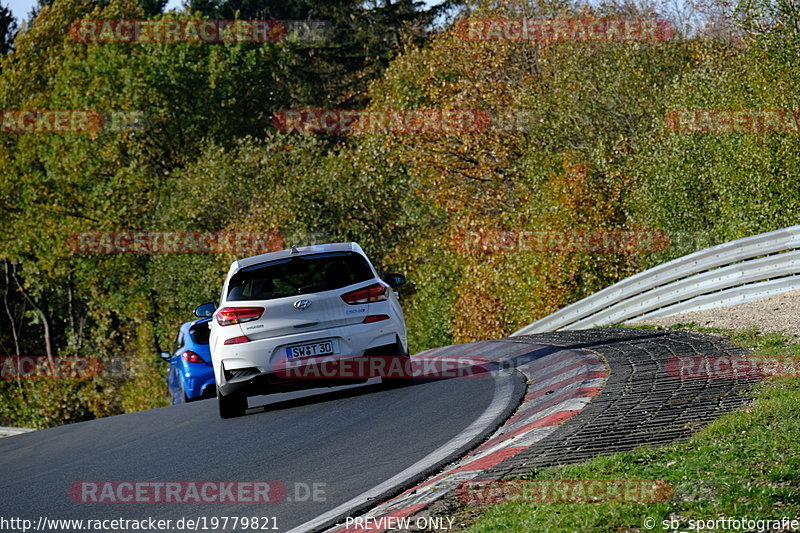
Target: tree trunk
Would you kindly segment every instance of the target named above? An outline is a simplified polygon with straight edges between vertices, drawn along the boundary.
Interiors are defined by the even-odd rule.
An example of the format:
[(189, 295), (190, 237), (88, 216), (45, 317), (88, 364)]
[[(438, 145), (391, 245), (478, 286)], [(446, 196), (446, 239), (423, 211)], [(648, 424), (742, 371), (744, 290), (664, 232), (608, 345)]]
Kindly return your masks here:
[(13, 314), (8, 302), (8, 298), (10, 286), (9, 267), (9, 262), (4, 259), (4, 275), (5, 279), (4, 302), (4, 307), (8, 316), (10, 323), (13, 341), (14, 341), (15, 353), (16, 357), (21, 355), (20, 351), (17, 326), (16, 326)]
[(55, 371), (52, 349), (51, 331), (49, 318), (43, 307), (36, 304), (20, 282), (14, 271), (11, 274), (19, 290), (24, 297), (33, 308), (40, 316), (42, 320), (44, 331), (45, 349), (51, 371)]

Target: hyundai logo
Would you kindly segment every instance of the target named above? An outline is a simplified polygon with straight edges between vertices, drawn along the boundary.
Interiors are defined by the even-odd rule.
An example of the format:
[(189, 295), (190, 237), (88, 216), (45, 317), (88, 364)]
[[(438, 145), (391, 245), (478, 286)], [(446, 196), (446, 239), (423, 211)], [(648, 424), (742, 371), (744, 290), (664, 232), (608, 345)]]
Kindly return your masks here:
[(309, 308), (312, 304), (311, 300), (304, 299), (303, 300), (299, 300), (293, 303), (294, 307), (301, 310), (305, 310)]

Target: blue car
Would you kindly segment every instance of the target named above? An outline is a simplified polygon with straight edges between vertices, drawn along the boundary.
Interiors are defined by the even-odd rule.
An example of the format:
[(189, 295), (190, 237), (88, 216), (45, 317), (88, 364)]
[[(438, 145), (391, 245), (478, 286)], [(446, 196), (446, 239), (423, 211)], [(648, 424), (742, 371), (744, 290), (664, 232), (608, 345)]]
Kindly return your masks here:
[(211, 398), (216, 396), (216, 388), (209, 344), (209, 327), (210, 317), (205, 317), (180, 325), (173, 352), (161, 352), (160, 357), (170, 363), (167, 377), (168, 386), (173, 405), (205, 398)]

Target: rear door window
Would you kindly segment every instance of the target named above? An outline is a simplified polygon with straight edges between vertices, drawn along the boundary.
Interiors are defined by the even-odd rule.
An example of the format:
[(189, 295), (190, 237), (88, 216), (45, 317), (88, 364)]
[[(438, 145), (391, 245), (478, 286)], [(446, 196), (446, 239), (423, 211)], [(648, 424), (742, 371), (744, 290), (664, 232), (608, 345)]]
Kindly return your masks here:
[(177, 352), (183, 345), (183, 332), (180, 328), (177, 335), (177, 336), (174, 342), (174, 345), (173, 352)]
[(373, 273), (362, 255), (351, 252), (333, 252), (292, 257), (248, 267), (237, 272), (229, 281), (227, 301), (265, 300), (337, 289), (372, 279)]
[(208, 322), (203, 322), (195, 325), (190, 328), (189, 333), (194, 343), (199, 344), (209, 344), (210, 330), (208, 326)]

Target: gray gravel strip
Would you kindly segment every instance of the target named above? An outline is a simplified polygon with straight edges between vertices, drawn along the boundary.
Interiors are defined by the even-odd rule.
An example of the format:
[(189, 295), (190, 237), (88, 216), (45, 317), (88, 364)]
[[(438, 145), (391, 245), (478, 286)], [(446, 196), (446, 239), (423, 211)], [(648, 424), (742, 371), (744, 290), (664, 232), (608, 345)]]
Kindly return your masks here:
[(741, 304), (719, 308), (685, 313), (662, 318), (634, 322), (633, 324), (648, 324), (668, 327), (678, 324), (695, 323), (701, 327), (709, 327), (734, 330), (756, 328), (762, 333), (777, 332), (783, 332), (791, 335), (800, 336), (800, 291), (790, 291), (781, 294)]

